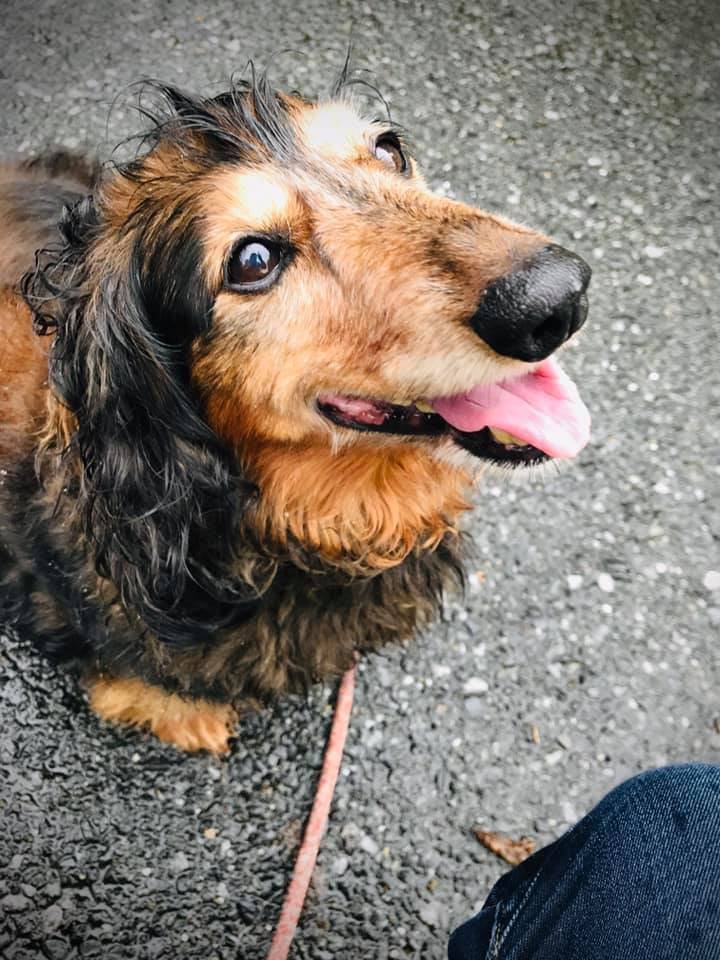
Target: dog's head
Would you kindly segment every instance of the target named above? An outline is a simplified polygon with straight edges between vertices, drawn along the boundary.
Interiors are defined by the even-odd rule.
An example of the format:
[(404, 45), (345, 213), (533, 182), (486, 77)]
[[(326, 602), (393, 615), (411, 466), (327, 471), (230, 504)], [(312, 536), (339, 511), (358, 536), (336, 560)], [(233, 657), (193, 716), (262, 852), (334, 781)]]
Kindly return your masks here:
[[(59, 260), (38, 273), (30, 291), (55, 297), (35, 311), (58, 327), (53, 384), (77, 422), (76, 444), (84, 464), (84, 486), (98, 526), (114, 525), (103, 551), (117, 562), (129, 529), (144, 543), (124, 550), (130, 563), (154, 559), (148, 536), (176, 553), (175, 574), (186, 566), (193, 539), (207, 539), (208, 516), (219, 517), (224, 539), (232, 475), (240, 471), (259, 491), (243, 518), (260, 540), (282, 546), (293, 540), (341, 565), (372, 571), (397, 562), (418, 545), (431, 546), (453, 527), (472, 466), (488, 463), (519, 468), (577, 452), (587, 438), (587, 416), (574, 388), (551, 356), (584, 323), (590, 270), (583, 261), (537, 232), (428, 191), (401, 133), (385, 120), (367, 120), (345, 96), (320, 105), (273, 92), (263, 80), (202, 101), (161, 87), (167, 105), (139, 158), (108, 173), (90, 199), (68, 214), (64, 227), (68, 245)], [(160, 580), (166, 570), (156, 557), (151, 566)], [(190, 503), (193, 522), (177, 517)]]

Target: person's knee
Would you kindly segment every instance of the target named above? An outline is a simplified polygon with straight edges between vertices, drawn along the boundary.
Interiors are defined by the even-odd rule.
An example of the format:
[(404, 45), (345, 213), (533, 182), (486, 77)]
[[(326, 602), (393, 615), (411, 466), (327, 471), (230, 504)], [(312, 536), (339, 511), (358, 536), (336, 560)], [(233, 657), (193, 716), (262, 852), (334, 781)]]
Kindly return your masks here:
[(619, 818), (624, 832), (647, 834), (655, 828), (678, 835), (700, 832), (708, 839), (713, 836), (720, 837), (720, 766), (707, 764), (688, 764), (663, 767), (639, 774), (618, 787), (605, 799), (606, 813), (622, 808), (622, 814)]
[(687, 805), (699, 809), (706, 807), (716, 811), (720, 794), (720, 765), (695, 763), (691, 764), (673, 765), (644, 772), (633, 778), (629, 783), (635, 783), (641, 794), (649, 803), (658, 802), (679, 805)]

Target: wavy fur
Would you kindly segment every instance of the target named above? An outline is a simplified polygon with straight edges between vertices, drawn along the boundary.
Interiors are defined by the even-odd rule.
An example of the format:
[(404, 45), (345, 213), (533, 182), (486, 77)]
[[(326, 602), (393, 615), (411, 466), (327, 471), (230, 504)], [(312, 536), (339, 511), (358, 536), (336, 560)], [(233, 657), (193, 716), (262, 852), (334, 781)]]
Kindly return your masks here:
[[(335, 376), (350, 395), (437, 396), (449, 372), (456, 386), (495, 362), (466, 330), (483, 284), (509, 266), (508, 252), (545, 242), (529, 231), (429, 193), (418, 177), (392, 178), (366, 147), (386, 121), (364, 122), (343, 100), (329, 106), (331, 120), (318, 126), (313, 107), (299, 97), (276, 94), (261, 74), (215, 98), (196, 98), (163, 84), (146, 86), (160, 106), (140, 108), (151, 123), (134, 160), (100, 169), (63, 151), (0, 169), (0, 220), (14, 252), (12, 260), (0, 260), (0, 323), (7, 393), (0, 436), (0, 560), (5, 614), (54, 659), (80, 662), (101, 713), (166, 731), (163, 709), (183, 718), (175, 743), (192, 744), (206, 719), (222, 742), (226, 714), (211, 705), (263, 699), (345, 670), (356, 651), (406, 639), (438, 612), (445, 587), (462, 582), (458, 517), (467, 506), (467, 475), (426, 443), (403, 437), (336, 436), (308, 402)], [(293, 238), (292, 275), (268, 296), (241, 296), (224, 285), (224, 265), (240, 235)], [(19, 259), (28, 267), (38, 246), (37, 262), (21, 279), (25, 306), (15, 292)], [(178, 708), (177, 694), (203, 704), (199, 714)], [(141, 705), (128, 702), (147, 686)]]

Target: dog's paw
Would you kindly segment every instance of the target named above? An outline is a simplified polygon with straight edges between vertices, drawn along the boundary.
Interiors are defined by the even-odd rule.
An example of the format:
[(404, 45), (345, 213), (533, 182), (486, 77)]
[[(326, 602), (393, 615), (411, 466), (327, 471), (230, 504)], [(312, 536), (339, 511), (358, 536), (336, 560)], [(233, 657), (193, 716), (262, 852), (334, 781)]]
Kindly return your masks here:
[(238, 717), (230, 706), (209, 703), (205, 701), (196, 701), (186, 705), (194, 708), (189, 711), (176, 712), (172, 711), (151, 724), (152, 733), (163, 741), (174, 745), (187, 752), (205, 750), (214, 754), (228, 754), (230, 749), (229, 740), (234, 734), (234, 727)]
[(150, 731), (161, 740), (188, 752), (205, 750), (214, 754), (227, 754), (238, 716), (231, 706), (203, 700), (189, 700), (147, 684), (136, 678), (125, 679), (101, 676), (88, 681), (90, 705), (99, 716), (108, 721), (136, 726)]

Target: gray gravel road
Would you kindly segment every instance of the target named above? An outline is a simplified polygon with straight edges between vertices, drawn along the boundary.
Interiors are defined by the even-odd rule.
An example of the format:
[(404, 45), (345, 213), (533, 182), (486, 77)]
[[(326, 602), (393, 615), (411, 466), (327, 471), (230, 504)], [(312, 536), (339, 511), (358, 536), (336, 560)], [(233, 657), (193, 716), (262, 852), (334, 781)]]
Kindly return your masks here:
[[(273, 68), (278, 83), (322, 95), (340, 67), (352, 32), (358, 65), (371, 68), (397, 119), (411, 130), (430, 181), (438, 189), (542, 227), (586, 256), (594, 268), (590, 321), (580, 343), (565, 358), (594, 415), (594, 444), (573, 464), (541, 485), (486, 484), (469, 525), (476, 550), (469, 594), (448, 601), (443, 619), (408, 648), (368, 658), (361, 665), (353, 722), (329, 831), (293, 958), (443, 958), (448, 931), (480, 902), (504, 867), (472, 838), (473, 824), (548, 842), (621, 779), (643, 768), (674, 761), (720, 760), (718, 368), (718, 180), (720, 51), (715, 0), (646, 2), (438, 2), (234, 4), (228, 0), (100, 3), (6, 0), (0, 30), (1, 149), (27, 152), (52, 142), (106, 149), (138, 124), (120, 102), (107, 121), (111, 101), (132, 79), (149, 74), (209, 92), (251, 56), (263, 65), (274, 51), (292, 48)], [(98, 725), (74, 685), (37, 660), (20, 638), (2, 645), (0, 717), (0, 954), (9, 958), (262, 959), (280, 904), (300, 826), (309, 808), (330, 718), (331, 688), (247, 719), (231, 759), (186, 758), (142, 736)]]

